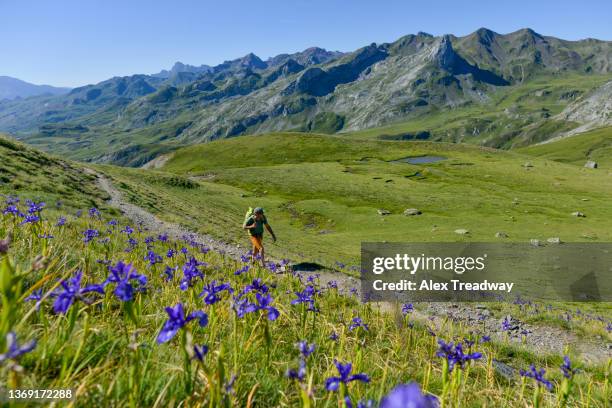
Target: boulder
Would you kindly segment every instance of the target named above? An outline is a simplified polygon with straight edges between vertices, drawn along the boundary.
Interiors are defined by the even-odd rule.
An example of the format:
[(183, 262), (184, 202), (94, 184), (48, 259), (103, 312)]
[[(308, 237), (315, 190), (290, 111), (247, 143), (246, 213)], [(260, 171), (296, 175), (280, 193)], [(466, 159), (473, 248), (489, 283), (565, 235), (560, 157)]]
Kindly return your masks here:
[(377, 213), (382, 216), (387, 215), (391, 214), (389, 213), (391, 212), (385, 209), (379, 209), (378, 208)]
[(597, 162), (590, 160), (589, 160), (585, 163), (584, 167), (587, 168), (596, 169), (598, 166)]
[(454, 231), (456, 234), (463, 235), (469, 234), (469, 230), (465, 229), (461, 228), (463, 229), (457, 229)]
[(508, 238), (508, 235), (504, 232), (496, 232), (495, 237), (498, 238)]
[(575, 211), (577, 212), (574, 212), (570, 215), (577, 217), (585, 217), (587, 216), (583, 213), (579, 211)]
[(407, 208), (403, 213), (404, 215), (408, 216), (419, 215), (423, 213), (419, 210), (414, 208)]
[(551, 244), (560, 244), (561, 242), (560, 238), (558, 237), (552, 237), (547, 239), (547, 242)]
[(529, 168), (533, 167), (533, 164), (530, 162), (526, 162), (522, 165), (524, 166), (522, 167)]
[(537, 239), (532, 239), (531, 238), (530, 243), (532, 246), (539, 247), (541, 244), (539, 240)]

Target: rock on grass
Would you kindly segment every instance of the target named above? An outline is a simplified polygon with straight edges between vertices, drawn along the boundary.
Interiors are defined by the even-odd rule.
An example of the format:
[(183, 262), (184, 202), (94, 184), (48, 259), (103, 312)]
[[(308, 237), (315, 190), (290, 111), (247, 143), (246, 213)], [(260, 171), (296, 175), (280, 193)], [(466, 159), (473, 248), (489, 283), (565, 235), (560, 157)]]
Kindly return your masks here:
[(423, 213), (419, 210), (415, 208), (407, 208), (403, 213), (404, 215), (409, 216), (419, 215)]

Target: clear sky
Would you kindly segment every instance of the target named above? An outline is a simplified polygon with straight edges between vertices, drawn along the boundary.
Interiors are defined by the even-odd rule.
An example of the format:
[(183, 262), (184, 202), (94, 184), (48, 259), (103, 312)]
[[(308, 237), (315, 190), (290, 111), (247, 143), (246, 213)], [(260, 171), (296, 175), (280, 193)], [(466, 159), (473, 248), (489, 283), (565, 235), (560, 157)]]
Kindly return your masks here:
[(333, 50), (349, 51), (373, 42), (390, 42), (403, 35), (423, 31), (437, 35), (447, 33), (465, 35), (483, 26), (503, 34), (528, 26), (539, 33), (572, 40), (589, 37), (612, 40), (612, 0), (517, 0), (509, 1), (477, 0), (396, 0), (363, 1), (359, 0), (257, 0), (240, 1), (224, 0), (213, 1), (197, 0), (0, 0), (0, 75), (9, 75), (34, 83), (44, 83), (59, 86), (74, 86), (98, 82), (113, 76), (157, 72), (179, 61), (194, 65), (207, 64), (212, 65), (253, 52), (263, 59), (284, 52), (295, 52), (314, 45)]

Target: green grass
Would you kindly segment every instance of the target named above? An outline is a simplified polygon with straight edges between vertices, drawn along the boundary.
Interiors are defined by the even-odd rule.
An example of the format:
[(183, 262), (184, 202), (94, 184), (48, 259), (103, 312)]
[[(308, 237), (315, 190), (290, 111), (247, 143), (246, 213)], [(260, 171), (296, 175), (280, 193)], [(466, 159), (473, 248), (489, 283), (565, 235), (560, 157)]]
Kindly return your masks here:
[[(127, 221), (119, 217), (119, 226), (109, 227), (107, 213), (100, 219), (83, 218), (71, 220), (63, 227), (56, 226), (52, 220), (18, 226), (11, 216), (0, 215), (0, 237), (10, 229), (14, 235), (9, 254), (0, 256), (0, 269), (4, 283), (1, 287), (0, 339), (9, 331), (15, 331), (20, 344), (37, 339), (36, 349), (0, 367), (0, 382), (10, 388), (33, 389), (72, 388), (75, 393), (74, 406), (81, 407), (102, 405), (124, 407), (184, 405), (188, 406), (337, 407), (342, 394), (325, 391), (325, 378), (338, 375), (332, 361), (353, 362), (353, 373), (366, 373), (372, 379), (368, 385), (353, 381), (347, 389), (353, 400), (372, 398), (378, 400), (398, 384), (416, 381), (424, 391), (442, 399), (445, 406), (526, 406), (534, 397), (535, 388), (529, 380), (523, 387), (518, 379), (508, 382), (483, 360), (467, 364), (464, 370), (455, 367), (453, 384), (445, 378), (443, 360), (435, 356), (437, 343), (427, 330), (433, 329), (437, 337), (445, 340), (469, 338), (476, 340), (484, 334), (446, 319), (440, 327), (430, 327), (410, 317), (404, 318), (397, 311), (388, 313), (331, 288), (316, 296), (317, 313), (308, 312), (301, 305), (290, 305), (296, 291), (303, 290), (304, 284), (292, 274), (276, 275), (258, 267), (238, 276), (233, 274), (242, 264), (183, 242), (155, 242), (147, 246), (143, 242), (149, 233), (135, 231), (131, 237), (140, 243), (126, 252), (126, 235), (120, 232)], [(25, 302), (24, 298), (40, 287), (46, 295), (77, 270), (83, 271), (83, 285), (102, 282), (108, 275), (107, 267), (96, 260), (129, 263), (148, 280), (146, 292), (136, 292), (134, 300), (124, 304), (113, 293), (115, 284), (107, 285), (105, 295), (88, 295), (76, 300), (65, 315), (53, 313), (53, 300), (45, 295), (39, 310), (34, 302)], [(527, 368), (530, 363), (547, 368), (547, 378), (554, 382), (553, 391), (541, 391), (542, 406), (556, 406), (562, 393), (561, 356), (535, 354), (521, 345), (501, 341), (474, 345), (471, 350), (483, 352), (489, 362), (494, 358), (518, 368)], [(274, 306), (280, 314), (276, 321), (268, 321), (266, 313), (258, 312), (239, 318), (233, 311), (228, 293), (222, 293), (220, 302), (206, 306), (198, 296), (205, 282), (228, 282), (237, 290), (242, 290), (256, 276), (269, 286)], [(585, 365), (574, 381), (568, 404), (578, 407), (604, 407), (609, 394), (609, 365)], [(187, 311), (204, 310), (209, 316), (208, 326), (201, 328), (193, 320), (168, 343), (158, 344), (156, 339), (167, 317), (163, 307), (176, 305), (183, 302)], [(179, 289), (180, 269), (188, 257), (179, 254), (151, 267), (143, 258), (150, 249), (160, 254), (186, 246), (191, 256), (206, 264), (200, 268), (206, 277), (184, 291)], [(302, 384), (285, 378), (286, 369), (297, 367), (300, 355), (294, 344), (301, 340), (316, 344), (315, 352), (307, 361), (306, 379)], [(193, 344), (207, 345), (210, 351), (201, 363), (188, 356)], [(352, 318), (359, 316), (369, 325), (368, 330), (347, 328)], [(84, 243), (82, 231), (95, 228), (102, 235), (89, 243)], [(161, 273), (166, 265), (180, 268), (175, 277), (167, 282)], [(603, 328), (604, 322), (591, 319), (588, 323), (594, 330)], [(506, 305), (514, 316), (523, 316), (517, 305)], [(224, 391), (226, 385), (235, 374), (232, 393)], [(580, 363), (571, 347), (569, 352), (575, 365)], [(338, 342), (328, 338), (332, 331), (338, 335)], [(41, 233), (52, 235), (52, 239), (39, 238)], [(0, 352), (7, 346), (0, 340)]]
[(33, 199), (37, 201), (45, 201), (50, 210), (85, 209), (92, 207), (105, 207), (103, 203), (108, 198), (107, 194), (97, 188), (94, 177), (85, 173), (80, 165), (41, 152), (26, 146), (7, 137), (0, 135), (0, 194), (18, 194), (24, 199)]
[[(606, 241), (612, 239), (612, 209), (607, 204), (612, 188), (604, 172), (589, 172), (575, 166), (513, 153), (463, 145), (421, 142), (406, 142), (352, 139), (336, 136), (293, 134), (272, 134), (262, 136), (244, 137), (198, 145), (177, 151), (160, 173), (102, 167), (126, 193), (128, 198), (165, 218), (216, 236), (247, 245), (246, 237), (240, 227), (245, 210), (250, 206), (263, 206), (279, 238), (277, 245), (269, 245), (272, 254), (333, 265), (335, 261), (357, 264), (361, 241), (494, 241), (496, 231), (505, 232), (511, 241), (527, 241), (532, 238), (545, 239), (558, 236), (565, 242), (592, 240)], [(448, 159), (434, 164), (416, 165), (390, 162), (395, 159), (426, 154), (441, 155)], [(168, 176), (164, 171), (190, 178), (197, 183), (197, 188), (183, 188), (149, 180)], [(406, 208), (419, 208), (424, 214), (410, 217), (402, 214)], [(471, 231), (468, 236), (457, 235), (454, 231), (463, 227)], [(392, 211), (390, 216), (378, 216), (379, 207)], [(581, 211), (588, 216), (580, 219), (570, 215), (575, 211)], [(528, 162), (534, 167), (524, 167)]]
[[(10, 215), (0, 215), (0, 239), (12, 235), (9, 254), (0, 254), (0, 353), (7, 351), (4, 337), (9, 330), (16, 332), (20, 344), (35, 339), (38, 347), (18, 359), (0, 367), (0, 384), (13, 388), (73, 388), (76, 394), (75, 406), (249, 406), (304, 406), (300, 390), (305, 389), (312, 407), (337, 407), (339, 395), (324, 390), (325, 379), (337, 374), (332, 359), (354, 363), (354, 372), (364, 372), (373, 378), (369, 385), (350, 383), (348, 390), (354, 401), (360, 398), (378, 399), (398, 384), (416, 380), (423, 390), (444, 399), (447, 406), (526, 406), (535, 398), (532, 382), (507, 381), (483, 360), (468, 365), (458, 383), (444, 387), (443, 362), (435, 356), (436, 340), (420, 320), (410, 329), (394, 305), (385, 311), (330, 289), (317, 296), (317, 315), (290, 304), (304, 284), (291, 274), (275, 275), (259, 267), (237, 277), (233, 272), (244, 265), (214, 252), (203, 253), (186, 242), (155, 242), (148, 247), (143, 241), (152, 231), (133, 232), (138, 245), (128, 251), (127, 236), (118, 231), (130, 222), (102, 203), (107, 197), (80, 165), (50, 156), (3, 138), (0, 142), (1, 193), (47, 201), (42, 223), (22, 224)], [(471, 146), (434, 143), (360, 140), (324, 135), (279, 134), (217, 142), (178, 151), (162, 172), (97, 166), (133, 202), (165, 218), (201, 231), (245, 243), (240, 225), (247, 206), (263, 205), (280, 239), (278, 246), (267, 245), (273, 254), (324, 263), (357, 260), (360, 240), (493, 240), (494, 231), (504, 230), (513, 241), (559, 235), (565, 240), (610, 239), (610, 187), (605, 173), (524, 155)], [(75, 301), (67, 315), (53, 313), (53, 299), (46, 297), (40, 309), (23, 299), (39, 288), (48, 293), (80, 269), (86, 284), (102, 282), (109, 273), (103, 262), (127, 261), (148, 278), (147, 292), (137, 293), (129, 309), (114, 296), (112, 283), (105, 294)], [(488, 304), (495, 317), (510, 314), (518, 319), (578, 333), (580, 340), (610, 339), (604, 323), (590, 315), (609, 316), (609, 304), (579, 304), (584, 314), (573, 313), (578, 304), (554, 305), (552, 312), (539, 305)], [(281, 317), (270, 323), (262, 312), (237, 318), (226, 293), (219, 304), (207, 307), (198, 296), (205, 281), (229, 282), (237, 291), (259, 276), (267, 283)], [(543, 406), (557, 406), (562, 391), (561, 356), (539, 353), (520, 344), (496, 342), (474, 345), (474, 349), (519, 369), (532, 363), (545, 368), (556, 388), (542, 393)], [(604, 407), (609, 398), (609, 364), (585, 364), (575, 380), (568, 406)], [(188, 310), (204, 309), (211, 319), (206, 329), (192, 322), (169, 343), (157, 344), (155, 340), (166, 318), (163, 307), (183, 302)], [(183, 246), (202, 263), (205, 279), (184, 292), (178, 287), (185, 255), (165, 259), (150, 267), (144, 257), (150, 249), (160, 255)], [(284, 377), (286, 369), (298, 367), (299, 354), (294, 344), (302, 339), (317, 345), (315, 354), (307, 360), (307, 378), (303, 386)], [(481, 337), (473, 327), (447, 320), (433, 331), (443, 340)], [(92, 206), (103, 207), (103, 219), (69, 217), (65, 227), (56, 226), (57, 215)], [(389, 162), (410, 155), (440, 154), (448, 159), (428, 166)], [(211, 350), (202, 364), (184, 358), (184, 343), (207, 344)], [(369, 331), (347, 329), (352, 318), (359, 315), (369, 326)], [(164, 266), (180, 268), (170, 283), (163, 279)], [(100, 238), (84, 244), (85, 229), (98, 229)], [(425, 212), (421, 216), (405, 217), (400, 212), (414, 206)], [(237, 375), (232, 394), (222, 391), (232, 375)], [(577, 207), (588, 215), (585, 219), (572, 218), (569, 213)], [(472, 233), (467, 238), (454, 234), (454, 228), (468, 228)], [(574, 363), (581, 364), (576, 348), (566, 350)], [(383, 218), (375, 213), (381, 206), (394, 212)], [(573, 321), (565, 323), (561, 315), (572, 311)], [(111, 217), (119, 220), (117, 228), (106, 224)], [(339, 334), (339, 342), (328, 339), (332, 332)], [(51, 205), (60, 199), (62, 208)]]
[(592, 160), (597, 162), (599, 167), (605, 171), (612, 168), (612, 127), (606, 127), (565, 138), (552, 142), (544, 144), (525, 147), (519, 150), (522, 153), (561, 162), (574, 164), (582, 166), (588, 160)]

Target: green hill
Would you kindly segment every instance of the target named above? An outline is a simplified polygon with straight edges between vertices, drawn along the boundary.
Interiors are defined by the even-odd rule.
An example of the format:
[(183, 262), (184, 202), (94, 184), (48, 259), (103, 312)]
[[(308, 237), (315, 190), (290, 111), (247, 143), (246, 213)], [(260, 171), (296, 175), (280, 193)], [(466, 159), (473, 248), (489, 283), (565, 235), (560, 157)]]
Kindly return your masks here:
[(526, 147), (518, 150), (522, 153), (536, 156), (565, 163), (570, 163), (580, 165), (584, 165), (587, 160), (591, 160), (597, 163), (599, 168), (608, 169), (612, 169), (612, 127), (605, 127), (607, 128), (598, 129), (581, 134), (561, 139), (553, 142)]
[[(513, 241), (559, 237), (565, 241), (612, 240), (612, 211), (607, 204), (612, 191), (607, 174), (585, 170), (575, 166), (504, 151), (459, 144), (349, 139), (344, 137), (308, 134), (282, 133), (237, 138), (193, 146), (176, 151), (160, 171), (119, 169), (109, 166), (103, 167), (134, 202), (168, 219), (229, 240), (246, 243), (240, 226), (246, 207), (262, 205), (268, 211), (270, 220), (282, 243), (269, 248), (275, 255), (314, 260), (330, 265), (335, 261), (356, 262), (361, 241), (455, 241), (459, 240), (486, 241), (497, 240), (496, 232), (504, 232)], [(411, 164), (394, 161), (407, 156), (439, 155), (446, 160), (428, 164)], [(190, 178), (198, 186), (190, 188), (163, 181), (169, 177), (167, 172)], [(407, 216), (402, 213), (410, 207), (422, 211), (421, 215)], [(587, 218), (577, 218), (570, 214), (576, 211), (584, 212)], [(453, 231), (464, 228), (470, 231), (468, 235), (459, 235)], [(380, 216), (377, 209), (389, 210), (391, 215)]]
[[(38, 201), (45, 201), (50, 211), (72, 209), (86, 209), (90, 207), (105, 207), (104, 202), (109, 196), (96, 186), (95, 177), (84, 172), (82, 166), (76, 163), (64, 160), (38, 151), (0, 134), (0, 194), (17, 194), (23, 199), (30, 199)], [(107, 209), (113, 213), (115, 210)]]

